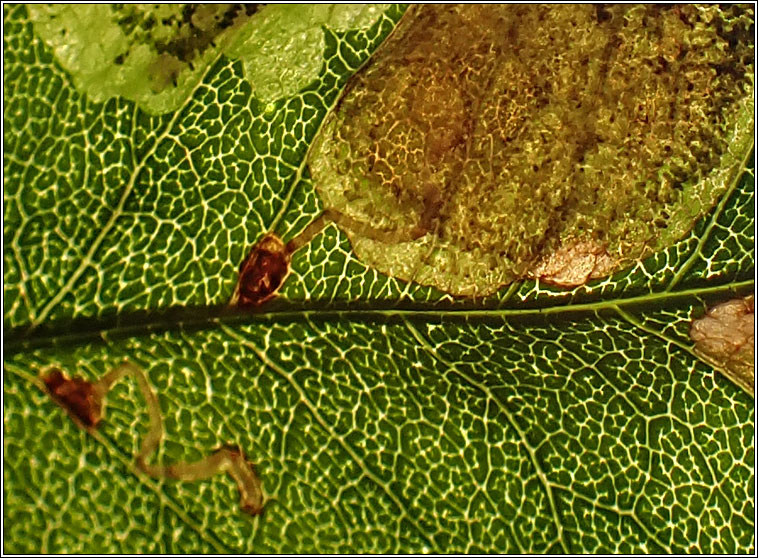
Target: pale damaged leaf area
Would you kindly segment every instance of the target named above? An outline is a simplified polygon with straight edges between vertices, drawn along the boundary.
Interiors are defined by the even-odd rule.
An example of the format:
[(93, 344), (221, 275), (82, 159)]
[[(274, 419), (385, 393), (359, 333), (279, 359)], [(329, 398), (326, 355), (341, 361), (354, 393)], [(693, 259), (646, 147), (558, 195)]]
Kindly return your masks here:
[(535, 265), (534, 269), (529, 272), (530, 276), (535, 277), (547, 282), (566, 287), (583, 285), (589, 280), (607, 276), (613, 271), (617, 264), (615, 260), (598, 241), (580, 241), (578, 242), (566, 242), (559, 248), (546, 256)]
[(722, 370), (726, 375), (750, 394), (754, 394), (755, 348), (754, 329), (755, 331), (754, 296), (728, 301), (711, 308), (704, 317), (693, 321), (690, 335), (695, 344), (695, 350), (707, 360)]
[(569, 287), (617, 270), (679, 241), (701, 215), (710, 210), (740, 170), (741, 154), (749, 147), (753, 134), (753, 55), (750, 7), (687, 6), (530, 5), (429, 5), (413, 7), (365, 68), (353, 78), (312, 153), (310, 169), (326, 209), (337, 215), (335, 222), (346, 231), (358, 256), (387, 274), (436, 287), (455, 295), (488, 295), (512, 281), (535, 275)]
[[(61, 65), (70, 73), (78, 88), (94, 101), (101, 102), (113, 97), (121, 97), (135, 101), (148, 113), (159, 114), (177, 109), (218, 55), (246, 22), (258, 11), (258, 6), (220, 5), (139, 5), (93, 4), (73, 7), (65, 4), (41, 5), (29, 5), (29, 15), (39, 37), (51, 47)], [(93, 40), (92, 28), (100, 30)]]
[[(746, 327), (744, 306), (716, 312), (720, 301), (745, 299), (755, 289), (752, 118), (738, 99), (718, 96), (743, 79), (745, 59), (752, 63), (752, 37), (743, 37), (751, 6), (627, 6), (414, 8), (408, 15), (411, 32), (396, 27), (405, 9), (368, 6), (5, 6), (4, 11), (4, 243), (3, 552), (10, 554), (276, 554), (561, 553), (754, 554), (754, 399), (691, 338), (691, 330), (734, 349), (729, 314)], [(497, 171), (526, 177), (493, 228), (515, 223), (546, 242), (504, 241), (503, 249), (525, 256), (518, 280), (486, 297), (453, 297), (419, 274), (449, 239), (457, 205), (477, 205), (484, 223), (495, 205), (455, 187), (482, 183), (498, 198)], [(331, 201), (317, 163), (336, 133), (384, 148), (383, 133), (413, 150), (388, 152), (419, 172), (398, 174), (408, 199), (395, 200), (366, 173), (348, 202), (384, 208), (386, 227)], [(620, 111), (603, 111), (583, 88), (606, 90), (597, 76), (630, 49), (638, 61), (605, 74), (610, 82), (640, 70), (653, 95)], [(355, 103), (374, 56), (396, 63), (378, 100), (415, 107), (401, 127), (389, 109), (376, 120)], [(652, 239), (627, 268), (609, 275), (627, 246), (589, 233), (596, 218)], [(554, 215), (536, 211), (568, 195), (579, 206), (600, 200), (618, 212), (565, 214), (567, 235), (550, 245)], [(406, 245), (408, 274), (383, 272), (359, 247), (358, 236), (396, 254)], [(684, 91), (668, 107), (693, 117), (671, 134), (655, 88), (672, 81)], [(576, 179), (581, 170), (608, 179), (608, 188), (549, 189), (547, 178)], [(484, 148), (542, 145), (552, 138), (556, 152), (520, 151), (511, 159), (538, 166), (510, 167)], [(456, 34), (441, 24), (414, 28), (414, 13), (450, 9)], [(609, 184), (641, 168), (659, 170), (625, 194)], [(482, 14), (510, 9), (525, 14), (496, 31)], [(625, 149), (648, 158), (618, 158), (613, 135), (630, 139)], [(538, 65), (562, 70), (554, 83), (526, 71)], [(377, 52), (393, 31), (416, 40)], [(551, 88), (578, 93), (577, 103), (556, 103)], [(515, 71), (516, 81), (489, 70), (493, 59)], [(452, 71), (439, 57), (453, 51), (464, 61)], [(493, 237), (471, 235), (481, 256)], [(713, 329), (692, 325), (707, 307)], [(458, 170), (456, 156), (467, 149), (469, 166)], [(506, 142), (493, 122), (515, 135)], [(342, 165), (332, 178), (356, 173)], [(697, 85), (711, 76), (709, 95)], [(423, 95), (407, 83), (428, 84)], [(532, 64), (518, 64), (516, 49)], [(414, 119), (431, 111), (436, 121)]]
[[(193, 5), (94, 4), (79, 6), (37, 4), (29, 6), (30, 16), (40, 37), (52, 48), (59, 61), (72, 75), (78, 88), (96, 102), (117, 96), (136, 101), (144, 111), (155, 114), (177, 110), (220, 53), (243, 62), (245, 75), (259, 100), (266, 102), (293, 95), (318, 77), (325, 43), (322, 26), (328, 26), (335, 31), (368, 28), (380, 18), (388, 6), (300, 5), (219, 4)], [(99, 29), (96, 40), (91, 40), (93, 27)]]

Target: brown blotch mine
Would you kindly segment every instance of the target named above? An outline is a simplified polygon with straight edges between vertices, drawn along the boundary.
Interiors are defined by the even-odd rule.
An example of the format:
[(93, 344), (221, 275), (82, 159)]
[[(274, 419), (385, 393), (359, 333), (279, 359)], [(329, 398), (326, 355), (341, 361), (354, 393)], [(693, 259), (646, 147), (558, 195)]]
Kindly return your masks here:
[(699, 356), (713, 365), (732, 381), (749, 393), (754, 395), (754, 370), (755, 366), (754, 333), (754, 299), (752, 295), (745, 298), (736, 299), (715, 306), (708, 311), (704, 317), (693, 321), (690, 331), (690, 337), (695, 343), (695, 351)]
[(732, 178), (744, 168), (739, 160), (750, 141), (754, 65), (754, 9), (748, 5), (660, 5), (427, 4), (412, 6), (368, 63), (349, 80), (336, 107), (326, 119), (307, 157), (311, 176), (328, 217), (348, 236), (356, 255), (367, 265), (396, 278), (432, 286), (457, 296), (493, 295), (501, 286), (530, 277), (565, 286), (580, 285), (593, 278), (607, 276), (677, 242), (723, 194)]
[(122, 362), (94, 383), (80, 378), (68, 378), (59, 368), (51, 368), (40, 375), (52, 399), (66, 410), (78, 425), (92, 433), (105, 415), (105, 397), (115, 383), (125, 376), (130, 375), (136, 380), (146, 403), (150, 424), (149, 430), (142, 441), (140, 450), (136, 457), (136, 466), (150, 477), (172, 479), (188, 482), (204, 480), (220, 473), (228, 473), (236, 483), (240, 494), (240, 510), (253, 515), (261, 514), (265, 506), (261, 483), (255, 472), (252, 464), (245, 457), (242, 449), (235, 445), (224, 445), (209, 456), (194, 462), (180, 462), (170, 465), (156, 465), (148, 463), (148, 458), (157, 451), (163, 436), (162, 416), (158, 399), (142, 369), (129, 362)]
[(273, 233), (267, 233), (252, 249), (240, 267), (238, 283), (231, 301), (229, 305), (243, 307), (251, 307), (258, 306), (274, 297), (288, 275), (291, 251), (286, 247), (278, 236)]

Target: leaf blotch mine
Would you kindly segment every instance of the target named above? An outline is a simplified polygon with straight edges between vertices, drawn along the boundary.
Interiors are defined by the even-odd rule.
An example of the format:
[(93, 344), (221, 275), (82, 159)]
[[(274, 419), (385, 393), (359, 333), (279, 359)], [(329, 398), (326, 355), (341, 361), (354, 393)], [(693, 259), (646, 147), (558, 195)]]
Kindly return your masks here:
[(221, 4), (148, 4), (93, 4), (81, 6), (35, 4), (27, 7), (36, 33), (51, 49), (58, 62), (70, 73), (74, 85), (91, 100), (102, 102), (115, 96), (135, 101), (150, 114), (162, 114), (176, 110), (184, 103), (197, 82), (221, 52), (226, 52), (247, 26), (258, 16), (259, 5)]
[(678, 241), (725, 192), (752, 138), (753, 10), (748, 6), (640, 5), (529, 5), (425, 5), (412, 7), (368, 64), (349, 81), (335, 111), (327, 119), (309, 155), (310, 172), (325, 208), (349, 238), (359, 259), (389, 275), (431, 285), (456, 295), (486, 295), (511, 282), (533, 276), (569, 287), (613, 272)]

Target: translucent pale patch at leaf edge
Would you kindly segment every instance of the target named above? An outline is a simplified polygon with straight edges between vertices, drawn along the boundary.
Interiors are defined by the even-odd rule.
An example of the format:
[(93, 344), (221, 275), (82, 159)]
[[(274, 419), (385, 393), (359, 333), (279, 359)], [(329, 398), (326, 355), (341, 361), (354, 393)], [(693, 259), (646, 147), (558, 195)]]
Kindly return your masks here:
[[(36, 32), (53, 50), (58, 61), (71, 74), (76, 87), (97, 103), (113, 97), (123, 97), (139, 104), (142, 109), (151, 114), (163, 114), (178, 109), (222, 49), (226, 55), (243, 60), (246, 78), (253, 84), (254, 94), (263, 102), (291, 96), (318, 77), (323, 61), (322, 54), (324, 49), (323, 26), (338, 30), (370, 27), (387, 10), (387, 5), (267, 5), (238, 28), (224, 30), (218, 45), (204, 50), (192, 60), (192, 67), (178, 71), (176, 86), (169, 86), (156, 94), (147, 75), (158, 54), (146, 44), (133, 44), (115, 22), (109, 4), (80, 6), (71, 9), (66, 5), (29, 5), (28, 10)], [(173, 14), (180, 6), (163, 6), (155, 13), (160, 17)], [(122, 64), (114, 64), (115, 59), (126, 53)]]
[(750, 296), (743, 299), (734, 299), (712, 307), (704, 317), (693, 321), (689, 336), (695, 343), (695, 350), (708, 361), (721, 368), (726, 375), (749, 393), (754, 393), (754, 297)]
[(323, 62), (321, 55), (325, 46), (322, 25), (337, 31), (370, 27), (390, 5), (386, 4), (363, 5), (359, 4), (268, 5), (257, 14), (253, 24), (245, 26), (227, 50), (229, 56), (243, 60), (246, 77), (252, 85), (254, 93), (261, 101), (266, 102), (293, 95), (317, 77)]
[(179, 72), (176, 87), (168, 87), (159, 93), (153, 92), (146, 71), (156, 55), (147, 44), (134, 45), (121, 66), (113, 61), (129, 47), (129, 41), (120, 28), (112, 20), (110, 6), (106, 4), (78, 5), (72, 10), (68, 5), (31, 5), (27, 7), (35, 32), (53, 51), (58, 61), (71, 76), (78, 90), (87, 94), (89, 100), (101, 102), (113, 97), (123, 97), (139, 104), (142, 109), (151, 114), (160, 114), (174, 111), (180, 106), (205, 70), (217, 54), (216, 49), (208, 49), (193, 60), (194, 70)]

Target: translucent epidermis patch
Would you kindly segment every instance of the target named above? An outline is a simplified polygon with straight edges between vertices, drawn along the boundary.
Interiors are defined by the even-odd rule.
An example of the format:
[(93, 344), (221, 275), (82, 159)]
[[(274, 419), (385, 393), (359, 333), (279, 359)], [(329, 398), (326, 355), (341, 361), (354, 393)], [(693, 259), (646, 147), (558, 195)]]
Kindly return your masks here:
[(322, 201), (350, 237), (355, 253), (366, 263), (392, 276), (434, 286), (456, 295), (487, 294), (512, 281), (534, 274), (556, 253), (587, 253), (572, 247), (588, 245), (603, 256), (602, 274), (675, 242), (717, 201), (736, 172), (752, 135), (752, 7), (654, 6), (424, 5), (408, 11), (393, 34), (364, 69), (352, 79), (311, 152), (310, 169)]

